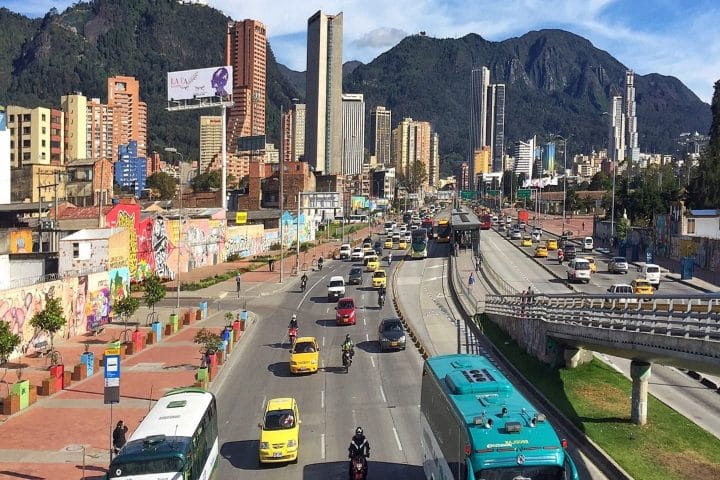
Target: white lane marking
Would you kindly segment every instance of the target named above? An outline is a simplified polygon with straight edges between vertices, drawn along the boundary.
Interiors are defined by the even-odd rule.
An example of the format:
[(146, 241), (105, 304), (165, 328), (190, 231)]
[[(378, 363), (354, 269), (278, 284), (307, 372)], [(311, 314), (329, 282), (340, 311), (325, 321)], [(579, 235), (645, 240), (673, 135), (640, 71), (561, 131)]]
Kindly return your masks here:
[(321, 459), (325, 459), (325, 434), (321, 434), (321, 445), (320, 447), (321, 451)]
[(366, 325), (366, 320), (367, 319), (363, 318), (363, 325), (366, 326), (367, 324)]
[(366, 341), (370, 342), (369, 341), (369, 334), (366, 333)]
[(310, 293), (312, 289), (320, 283), (325, 277), (325, 275), (324, 275), (318, 279), (309, 289), (306, 289), (306, 293), (303, 296), (298, 304), (297, 309), (299, 311), (300, 307)]
[(396, 442), (398, 447), (400, 451), (404, 451), (403, 450), (399, 437), (398, 433), (395, 427), (393, 427), (393, 430)]
[(372, 356), (370, 357), (373, 368), (375, 368), (375, 364), (374, 359)]
[(322, 345), (324, 348), (325, 344), (325, 336), (323, 336), (322, 339)]
[(327, 307), (326, 312), (327, 313), (329, 313), (330, 307)]
[(325, 368), (325, 364), (324, 360), (321, 360), (321, 368), (323, 369)]
[(357, 419), (356, 412), (353, 408), (352, 413), (353, 426), (358, 424)]
[(435, 277), (424, 278), (423, 281), (426, 282), (432, 281), (444, 278), (443, 276), (433, 276)]
[(383, 390), (382, 386), (379, 386), (380, 393), (383, 401), (383, 403), (385, 403), (387, 402), (386, 397)]
[(324, 405), (325, 403), (324, 399), (325, 395), (324, 394), (324, 390), (321, 390), (321, 409), (324, 409)]
[(266, 396), (263, 396), (263, 399), (261, 405), (261, 411), (263, 411), (265, 407), (266, 400)]

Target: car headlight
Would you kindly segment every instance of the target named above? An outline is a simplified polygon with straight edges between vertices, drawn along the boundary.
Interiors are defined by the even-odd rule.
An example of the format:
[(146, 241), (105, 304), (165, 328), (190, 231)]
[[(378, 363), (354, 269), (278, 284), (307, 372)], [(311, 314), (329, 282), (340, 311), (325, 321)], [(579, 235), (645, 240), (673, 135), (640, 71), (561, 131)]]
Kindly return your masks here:
[(287, 443), (287, 447), (292, 448), (297, 446), (297, 441), (295, 440), (289, 440)]
[(296, 361), (292, 361), (289, 363), (293, 366), (296, 366), (297, 364), (297, 362)]
[(260, 442), (260, 449), (269, 449), (270, 447), (270, 446), (269, 442)]
[(406, 338), (404, 335), (402, 336), (397, 340), (401, 343), (405, 343), (406, 339)]

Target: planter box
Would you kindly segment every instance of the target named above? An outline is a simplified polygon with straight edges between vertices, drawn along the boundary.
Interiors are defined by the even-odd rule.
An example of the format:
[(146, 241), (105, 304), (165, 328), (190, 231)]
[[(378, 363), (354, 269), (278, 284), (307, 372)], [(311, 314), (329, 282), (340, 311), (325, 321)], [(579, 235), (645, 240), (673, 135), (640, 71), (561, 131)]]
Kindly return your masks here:
[(148, 345), (152, 345), (157, 343), (157, 337), (155, 332), (153, 331), (149, 331), (146, 338), (146, 344)]
[(100, 365), (101, 359), (98, 355), (94, 356), (93, 367), (93, 372), (97, 372), (100, 371)]
[[(202, 320), (203, 318), (203, 312), (201, 309), (197, 309), (194, 313), (195, 320), (198, 321)], [(192, 312), (188, 312), (188, 316), (192, 316)]]
[(136, 352), (136, 347), (134, 343), (132, 342), (125, 342), (123, 351), (124, 350), (126, 355), (133, 355), (138, 352)]
[(78, 381), (84, 380), (86, 377), (86, 366), (82, 364), (77, 364), (79, 365), (75, 365), (72, 374), (72, 380), (77, 382)]
[(172, 325), (170, 324), (166, 324), (165, 327), (164, 332), (165, 336), (167, 336), (172, 335), (173, 331)]
[(73, 372), (68, 371), (64, 371), (63, 374), (63, 389), (67, 388), (71, 385)]
[(225, 352), (221, 350), (217, 352), (217, 363), (218, 365), (222, 365), (224, 363), (225, 357)]
[(42, 379), (42, 383), (39, 389), (38, 395), (42, 396), (49, 396), (57, 392), (57, 378), (47, 378), (43, 380)]
[(30, 386), (29, 393), (29, 404), (32, 405), (37, 402), (37, 387), (35, 386)]
[(11, 415), (18, 412), (20, 409), (20, 397), (16, 395), (11, 395), (4, 398), (3, 401), (3, 409), (2, 411), (3, 415)]
[(186, 325), (191, 325), (192, 321), (192, 317), (189, 315), (183, 315), (182, 321), (182, 325), (188, 326)]

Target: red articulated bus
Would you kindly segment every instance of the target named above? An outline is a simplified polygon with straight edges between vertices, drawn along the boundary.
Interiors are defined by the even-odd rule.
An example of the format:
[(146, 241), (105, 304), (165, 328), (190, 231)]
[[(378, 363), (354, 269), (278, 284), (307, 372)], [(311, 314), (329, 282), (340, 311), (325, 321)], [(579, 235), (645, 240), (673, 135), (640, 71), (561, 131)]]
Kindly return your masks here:
[(484, 214), (480, 216), (480, 229), (483, 230), (490, 230), (492, 226), (492, 215), (488, 214)]

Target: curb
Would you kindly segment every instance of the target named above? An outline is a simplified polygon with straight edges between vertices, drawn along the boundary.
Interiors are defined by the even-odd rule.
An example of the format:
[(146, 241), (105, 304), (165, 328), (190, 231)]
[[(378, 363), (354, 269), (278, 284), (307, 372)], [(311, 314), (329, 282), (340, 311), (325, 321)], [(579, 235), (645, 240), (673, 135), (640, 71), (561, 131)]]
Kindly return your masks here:
[(397, 300), (396, 287), (396, 280), (398, 271), (406, 259), (403, 257), (393, 271), (392, 287), (393, 295), (393, 306), (406, 331), (412, 340), (413, 343), (424, 360), (427, 360), (430, 356), (422, 343), (416, 335), (405, 318)]

